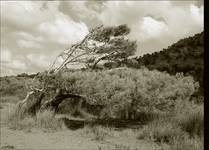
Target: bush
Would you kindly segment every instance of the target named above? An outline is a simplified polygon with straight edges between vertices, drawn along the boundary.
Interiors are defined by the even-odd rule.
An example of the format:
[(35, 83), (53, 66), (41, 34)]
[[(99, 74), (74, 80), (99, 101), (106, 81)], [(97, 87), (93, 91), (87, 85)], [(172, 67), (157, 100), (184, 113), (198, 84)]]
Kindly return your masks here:
[(28, 87), (29, 84), (33, 84), (31, 83), (33, 82), (31, 78), (22, 77), (18, 77), (13, 76), (9, 77), (0, 77), (0, 83), (1, 81), (0, 88), (0, 95), (1, 97), (8, 96), (15, 96), (20, 100), (24, 99), (27, 94), (27, 93), (30, 89)]
[[(184, 100), (188, 100), (191, 96), (198, 88), (198, 84), (194, 82), (193, 78), (190, 76), (184, 77), (181, 73), (174, 76), (154, 70), (155, 71), (150, 71), (146, 68), (137, 70), (133, 69), (125, 68), (120, 69), (106, 70), (94, 72), (92, 71), (61, 72), (58, 74), (47, 76), (43, 80), (49, 88), (48, 92), (53, 87), (61, 88), (71, 93), (75, 94), (86, 95), (88, 104), (97, 105), (102, 105), (106, 107), (103, 111), (104, 116), (112, 117), (125, 118), (135, 118), (135, 114), (139, 112), (165, 111), (169, 111), (174, 108), (177, 101)], [(100, 115), (100, 112), (95, 113)], [(49, 94), (50, 96), (53, 94)]]

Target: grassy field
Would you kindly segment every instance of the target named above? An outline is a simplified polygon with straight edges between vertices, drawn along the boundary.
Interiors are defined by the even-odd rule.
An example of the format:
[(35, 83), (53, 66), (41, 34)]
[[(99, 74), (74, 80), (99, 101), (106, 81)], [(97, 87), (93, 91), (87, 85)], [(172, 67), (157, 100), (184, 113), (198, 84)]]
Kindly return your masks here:
[(145, 140), (138, 140), (137, 137), (138, 131), (130, 129), (117, 130), (113, 128), (98, 126), (91, 127), (86, 125), (84, 128), (76, 130), (70, 130), (65, 127), (65, 125), (53, 118), (49, 112), (44, 112), (43, 114), (39, 114), (36, 118), (27, 117), (22, 120), (14, 119), (15, 116), (11, 115), (13, 114), (15, 105), (8, 103), (3, 103), (1, 110), (1, 137), (0, 144), (2, 149), (50, 149), (81, 149), (79, 150), (88, 149), (98, 149), (96, 150), (105, 149), (116, 149), (120, 150), (139, 149), (154, 149), (160, 149), (160, 146), (154, 142)]
[[(92, 127), (87, 125), (83, 128), (76, 130), (70, 130), (59, 120), (53, 117), (50, 112), (39, 113), (36, 118), (27, 117), (20, 121), (17, 116), (14, 115), (15, 105), (14, 103), (4, 101), (1, 104), (1, 148), (22, 149), (94, 149), (107, 149), (130, 150), (130, 149), (147, 150), (167, 149), (172, 150), (199, 150), (203, 149), (203, 109), (202, 105), (188, 106), (181, 110), (175, 110), (177, 111), (175, 116), (160, 117), (146, 116), (151, 118), (149, 119), (144, 116), (145, 120), (153, 120), (137, 129), (121, 129), (119, 130), (112, 127), (98, 126), (94, 126)], [(194, 107), (192, 111), (190, 107)]]
[[(95, 99), (97, 103), (110, 103), (104, 109), (103, 115), (101, 115), (103, 122), (99, 124), (85, 124), (76, 129), (70, 129), (64, 120), (59, 118), (59, 115), (55, 115), (50, 111), (38, 112), (34, 117), (28, 116), (22, 116), (17, 113), (17, 102), (23, 100), (28, 91), (27, 84), (31, 83), (31, 79), (12, 77), (1, 78), (0, 94), (1, 98), (0, 104), (1, 118), (1, 136), (0, 143), (1, 149), (81, 149), (90, 149), (103, 150), (107, 149), (126, 150), (204, 150), (204, 102), (196, 100), (192, 101), (188, 98), (195, 92), (197, 85), (191, 77), (185, 77), (180, 74), (174, 76), (156, 71), (150, 71), (146, 69), (138, 70), (126, 69), (124, 70), (119, 70), (96, 72), (82, 72), (66, 73), (61, 76), (57, 76), (53, 77), (54, 81), (49, 79), (50, 83), (55, 84), (68, 86), (71, 91), (78, 92), (75, 94), (81, 94), (90, 95), (90, 100)], [(121, 123), (126, 126), (120, 127), (116, 126), (117, 122), (128, 118), (120, 118), (124, 112), (131, 112), (134, 108), (137, 115), (130, 121)], [(115, 116), (117, 120), (114, 124), (114, 120), (110, 121), (111, 125), (107, 124), (109, 120), (104, 120), (106, 116), (110, 117)], [(68, 118), (72, 117), (71, 114), (64, 114)], [(136, 100), (136, 104), (132, 105), (132, 100)]]

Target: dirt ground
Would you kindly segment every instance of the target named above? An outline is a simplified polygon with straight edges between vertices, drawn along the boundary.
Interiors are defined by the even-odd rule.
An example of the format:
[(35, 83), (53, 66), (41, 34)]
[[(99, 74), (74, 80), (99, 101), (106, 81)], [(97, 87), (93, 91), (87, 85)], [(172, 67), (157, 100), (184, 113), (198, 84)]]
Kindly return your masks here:
[(133, 137), (123, 136), (119, 136), (109, 137), (103, 141), (96, 141), (87, 136), (82, 134), (81, 129), (74, 131), (60, 131), (53, 133), (45, 133), (41, 131), (36, 131), (28, 132), (11, 130), (6, 127), (2, 127), (1, 130), (1, 146), (2, 148), (7, 147), (13, 147), (16, 149), (77, 149), (83, 150), (86, 149), (113, 149), (121, 147), (121, 149), (127, 147), (127, 148), (145, 150), (150, 150), (159, 149), (155, 144), (142, 140), (138, 140)]
[[(138, 140), (134, 133), (131, 129), (126, 129), (122, 131), (112, 131), (111, 135), (101, 141), (96, 140), (92, 138), (92, 136), (85, 134), (84, 129), (72, 130), (68, 130), (68, 129), (60, 131), (52, 132), (45, 132), (41, 130), (35, 129), (29, 131), (19, 130), (15, 130), (11, 129), (1, 122), (0, 146), (2, 150), (21, 149), (38, 149), (36, 150), (45, 149), (54, 149), (58, 150), (62, 149), (83, 150), (87, 150), (94, 149), (98, 150), (109, 149), (128, 150), (132, 149), (143, 150), (156, 150), (161, 148), (154, 143), (144, 140)], [(1, 109), (1, 121), (4, 117), (4, 111), (8, 105), (4, 104)]]

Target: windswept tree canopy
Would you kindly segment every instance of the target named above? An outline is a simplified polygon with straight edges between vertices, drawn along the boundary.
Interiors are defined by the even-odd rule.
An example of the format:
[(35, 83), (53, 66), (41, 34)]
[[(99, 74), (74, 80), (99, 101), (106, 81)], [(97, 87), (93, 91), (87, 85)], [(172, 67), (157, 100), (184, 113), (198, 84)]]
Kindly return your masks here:
[(134, 54), (136, 50), (137, 46), (136, 41), (131, 41), (125, 36), (130, 33), (130, 29), (126, 25), (122, 25), (111, 27), (105, 27), (102, 25), (91, 30), (88, 35), (86, 35), (84, 39), (80, 42), (71, 46), (71, 47), (65, 50), (56, 58), (51, 67), (48, 71), (52, 71), (52, 70), (56, 72), (64, 68), (69, 68), (73, 66), (71, 65), (75, 65), (94, 69), (99, 62), (106, 61), (116, 61), (124, 59)]

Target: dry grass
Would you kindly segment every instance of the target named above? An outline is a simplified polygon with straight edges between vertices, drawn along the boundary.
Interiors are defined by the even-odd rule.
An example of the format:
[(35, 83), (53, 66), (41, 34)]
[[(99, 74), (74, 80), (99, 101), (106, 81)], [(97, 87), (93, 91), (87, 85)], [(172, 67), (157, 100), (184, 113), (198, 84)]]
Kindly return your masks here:
[[(175, 116), (175, 120), (181, 128), (185, 131), (191, 135), (189, 136), (193, 136), (193, 137), (197, 135), (197, 136), (202, 137), (204, 134), (204, 110), (203, 105), (190, 106), (191, 104), (187, 104), (188, 106), (187, 106), (183, 109), (178, 111), (177, 115)], [(190, 108), (187, 108), (188, 107)]]
[(9, 128), (17, 130), (15, 129), (24, 129), (23, 125), (24, 123), (24, 122), (28, 123), (29, 121), (24, 121), (28, 119), (21, 119), (24, 117), (19, 113), (17, 113), (17, 106), (15, 105), (10, 105), (6, 107), (2, 113), (4, 113), (4, 115), (0, 117), (3, 119), (1, 120), (4, 124), (8, 125)]
[(154, 112), (147, 112), (143, 111), (145, 112), (141, 111), (143, 112), (139, 112), (136, 117), (137, 121), (140, 121), (142, 124), (146, 124), (152, 121), (159, 119), (164, 118), (168, 116), (168, 113), (159, 111), (157, 112), (152, 111)]
[(169, 150), (203, 150), (204, 148), (204, 140), (202, 138), (196, 137), (195, 138), (191, 138), (179, 139), (174, 139), (171, 145), (170, 144)]
[(113, 129), (107, 127), (97, 126), (85, 126), (83, 130), (83, 133), (87, 135), (90, 135), (91, 136), (93, 140), (99, 141), (103, 141), (108, 137), (113, 135), (112, 133)]
[(7, 124), (9, 128), (16, 130), (25, 130), (29, 131), (34, 128), (43, 129), (41, 130), (48, 131), (56, 131), (61, 130), (65, 128), (63, 122), (53, 116), (53, 112), (49, 111), (41, 112), (43, 113), (38, 113), (36, 117), (27, 116), (23, 116), (23, 114), (16, 111), (16, 106), (12, 106), (14, 107), (10, 107), (8, 111), (4, 112), (5, 114), (4, 119), (4, 123), (6, 123)]
[(145, 126), (144, 127), (140, 132), (137, 138), (140, 139), (147, 139), (151, 140), (155, 142), (162, 143), (171, 143), (173, 139), (173, 138), (177, 137), (179, 138), (183, 138), (185, 135), (181, 128), (177, 126), (171, 122), (166, 121), (168, 120), (159, 119), (152, 122)]
[(204, 149), (204, 145), (203, 141), (204, 137), (204, 114), (203, 105), (198, 105), (188, 102), (183, 103), (179, 104), (174, 112), (174, 116), (168, 116), (164, 118), (157, 118), (153, 121), (144, 126), (142, 130), (140, 130), (138, 135), (137, 138), (140, 139), (147, 139), (152, 140), (161, 144), (169, 144), (169, 150), (202, 150)]
[(47, 111), (37, 113), (36, 122), (36, 127), (41, 129), (45, 129), (49, 131), (56, 131), (61, 130), (65, 128), (63, 122), (60, 120), (54, 117), (53, 112), (47, 110)]
[(0, 102), (3, 103), (17, 103), (20, 99), (16, 96), (11, 96), (5, 95), (7, 96), (1, 96), (1, 98)]
[(166, 150), (203, 150), (204, 148), (203, 137), (200, 137), (196, 135), (195, 137), (190, 137), (188, 133), (183, 130), (182, 129), (181, 127), (173, 123), (169, 122), (165, 123), (156, 121), (154, 121), (143, 128), (141, 132), (139, 134), (137, 138), (140, 139), (148, 139), (158, 143), (162, 145), (164, 144), (168, 144), (168, 147), (166, 147)]
[[(113, 150), (131, 150), (131, 147), (130, 146), (122, 145), (118, 145), (120, 144), (116, 145), (115, 144), (115, 149)], [(133, 149), (136, 150), (138, 149)]]
[[(141, 150), (141, 148), (133, 148), (130, 146), (125, 145), (121, 144), (115, 144), (113, 148), (104, 148), (99, 146), (97, 150)], [(154, 149), (153, 148), (153, 150), (154, 150)]]

